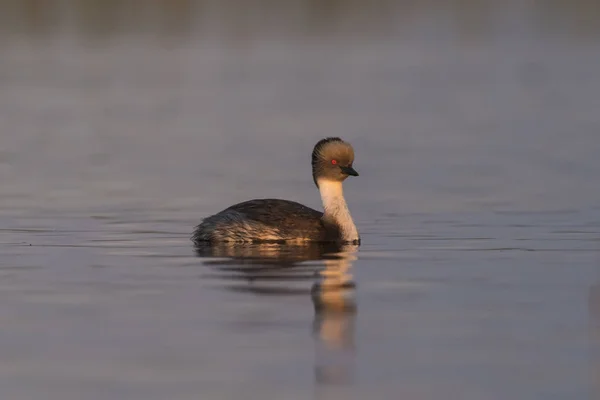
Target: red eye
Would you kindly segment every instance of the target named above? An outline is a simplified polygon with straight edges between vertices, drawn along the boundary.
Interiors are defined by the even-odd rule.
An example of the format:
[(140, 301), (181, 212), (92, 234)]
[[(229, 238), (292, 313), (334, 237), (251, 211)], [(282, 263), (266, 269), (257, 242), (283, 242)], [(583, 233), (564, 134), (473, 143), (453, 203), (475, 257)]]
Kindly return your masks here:
[(332, 159), (331, 162), (333, 165), (337, 164), (337, 161), (334, 159)]

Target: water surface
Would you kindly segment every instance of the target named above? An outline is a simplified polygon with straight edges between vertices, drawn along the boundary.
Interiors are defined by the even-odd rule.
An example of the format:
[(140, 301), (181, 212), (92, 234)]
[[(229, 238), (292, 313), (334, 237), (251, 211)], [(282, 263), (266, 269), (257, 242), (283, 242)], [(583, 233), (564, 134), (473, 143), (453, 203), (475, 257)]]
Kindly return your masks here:
[[(142, 11), (132, 2), (2, 2), (0, 46), (0, 316), (0, 397), (10, 399), (135, 399), (324, 398), (590, 399), (599, 397), (600, 279), (600, 156), (600, 54), (597, 4), (584, 1), (537, 4), (480, 1), (437, 4), (405, 2), (326, 2), (322, 4), (288, 0), (276, 5), (250, 1), (246, 9), (232, 2), (152, 2)], [(259, 197), (284, 197), (319, 209), (319, 197), (310, 175), (309, 154), (318, 138), (339, 135), (354, 144), (359, 177), (348, 179), (344, 189), (364, 243), (357, 249), (219, 248), (197, 253), (188, 237), (200, 219), (236, 202)], [(357, 285), (355, 289), (323, 291), (326, 279)]]

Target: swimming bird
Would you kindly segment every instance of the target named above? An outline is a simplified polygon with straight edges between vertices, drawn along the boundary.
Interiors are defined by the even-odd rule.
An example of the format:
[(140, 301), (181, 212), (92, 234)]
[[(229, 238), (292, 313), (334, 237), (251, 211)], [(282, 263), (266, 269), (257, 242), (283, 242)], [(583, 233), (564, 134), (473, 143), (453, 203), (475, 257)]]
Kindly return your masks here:
[(344, 197), (342, 183), (349, 176), (359, 176), (358, 172), (353, 168), (354, 151), (352, 146), (338, 137), (329, 137), (321, 140), (315, 145), (312, 154), (312, 170), (313, 180), (321, 195), (324, 213), (293, 201), (277, 199), (255, 199), (236, 204), (214, 215), (205, 218), (195, 229), (191, 240), (197, 244), (221, 242), (277, 242), (282, 243), (295, 242), (331, 242), (360, 244), (360, 237)]

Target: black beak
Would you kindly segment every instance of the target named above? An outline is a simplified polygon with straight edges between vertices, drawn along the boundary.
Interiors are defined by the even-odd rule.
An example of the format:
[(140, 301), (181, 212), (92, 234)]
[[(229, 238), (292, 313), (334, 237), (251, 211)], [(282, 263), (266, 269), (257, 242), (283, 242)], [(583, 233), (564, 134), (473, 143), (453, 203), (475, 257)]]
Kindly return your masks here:
[(348, 167), (340, 166), (340, 168), (342, 171), (344, 173), (348, 175), (355, 176), (359, 176), (358, 172), (351, 167)]

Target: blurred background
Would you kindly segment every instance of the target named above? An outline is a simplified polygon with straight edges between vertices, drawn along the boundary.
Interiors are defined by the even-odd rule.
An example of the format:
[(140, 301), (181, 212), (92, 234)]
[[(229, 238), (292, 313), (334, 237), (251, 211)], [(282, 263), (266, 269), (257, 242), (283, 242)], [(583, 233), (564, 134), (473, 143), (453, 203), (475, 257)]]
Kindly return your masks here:
[[(509, 398), (597, 398), (600, 373), (598, 283), (600, 217), (600, 1), (453, 0), (213, 0), (0, 0), (0, 304), (0, 397), (9, 399), (210, 398), (418, 398), (504, 399)], [(302, 268), (299, 275), (267, 274), (269, 290), (250, 285), (257, 279), (229, 249), (207, 256), (234, 258), (227, 266), (197, 258), (188, 239), (199, 220), (239, 201), (263, 197), (286, 198), (320, 209), (320, 199), (312, 181), (309, 158), (317, 139), (337, 135), (353, 143), (359, 177), (346, 180), (345, 194), (363, 240), (357, 258), (342, 268), (358, 281), (358, 311), (330, 318), (312, 309), (310, 291), (314, 263)], [(333, 356), (342, 370), (325, 368), (331, 347), (345, 354)], [(339, 372), (345, 384), (332, 385)]]
[(594, 181), (600, 172), (600, 115), (600, 49), (600, 5), (595, 1), (472, 1), (188, 1), (5, 1), (0, 2), (0, 171), (2, 182), (2, 213), (43, 208), (138, 207), (188, 207), (199, 215), (220, 205), (250, 197), (291, 196), (317, 207), (320, 203), (311, 180), (308, 159), (313, 145), (320, 137), (336, 135), (348, 139), (357, 147), (357, 166), (365, 177), (351, 182), (351, 200), (357, 205), (392, 212), (561, 209), (598, 204), (600, 188)]

